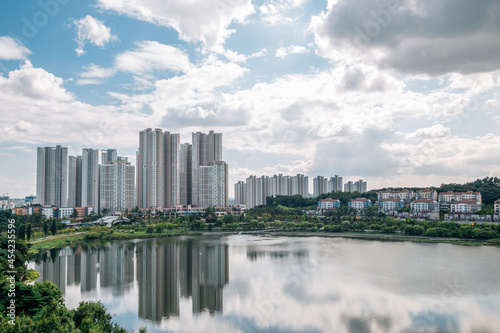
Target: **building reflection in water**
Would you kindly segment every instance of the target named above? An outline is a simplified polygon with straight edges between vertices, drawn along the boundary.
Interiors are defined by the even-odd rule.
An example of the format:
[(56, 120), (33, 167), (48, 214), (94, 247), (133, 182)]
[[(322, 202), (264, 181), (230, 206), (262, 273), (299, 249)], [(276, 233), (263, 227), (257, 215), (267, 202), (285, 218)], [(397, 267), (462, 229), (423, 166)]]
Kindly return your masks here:
[(108, 290), (114, 296), (121, 296), (133, 290), (133, 285), (137, 281), (138, 291), (138, 313), (141, 318), (158, 322), (165, 318), (179, 315), (179, 304), (181, 298), (192, 300), (192, 313), (208, 312), (212, 315), (223, 312), (223, 288), (229, 281), (228, 246), (224, 244), (203, 243), (192, 239), (182, 240), (152, 239), (136, 243), (130, 242), (109, 243), (101, 246), (82, 246), (55, 251), (39, 256), (35, 264), (35, 269), (40, 273), (39, 282), (52, 281), (66, 296), (66, 286), (79, 286), (81, 295), (98, 290)]
[(193, 313), (207, 311), (211, 314), (223, 311), (223, 288), (229, 282), (228, 251), (228, 245), (202, 244), (188, 240), (184, 242), (173, 242), (158, 244), (153, 240), (137, 245), (137, 278), (139, 286), (139, 317), (159, 322), (163, 318), (179, 315), (179, 297), (192, 299)]
[(99, 273), (100, 287), (109, 289), (114, 296), (118, 296), (122, 295), (132, 287), (134, 280), (134, 243), (121, 243), (115, 244), (111, 243), (101, 247), (99, 253)]
[(140, 317), (146, 319), (155, 321), (159, 321), (164, 317), (179, 316), (178, 272), (178, 251), (177, 246), (173, 243), (161, 244), (156, 244), (155, 240), (152, 240), (137, 244), (137, 278), (139, 289), (139, 307), (138, 312)]

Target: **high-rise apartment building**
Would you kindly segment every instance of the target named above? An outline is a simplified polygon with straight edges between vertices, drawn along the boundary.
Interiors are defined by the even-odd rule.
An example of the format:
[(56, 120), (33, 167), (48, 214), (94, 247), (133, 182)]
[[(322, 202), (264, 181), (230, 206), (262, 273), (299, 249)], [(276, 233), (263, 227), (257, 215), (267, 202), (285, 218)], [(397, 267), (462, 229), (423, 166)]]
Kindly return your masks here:
[(222, 161), (214, 161), (205, 166), (200, 166), (199, 171), (200, 171), (199, 176), (199, 205), (202, 207), (226, 207), (228, 204), (228, 167), (226, 163)]
[(53, 147), (37, 147), (37, 200), (42, 205), (53, 205), (59, 207), (65, 207), (67, 204), (67, 198), (68, 158), (68, 147), (63, 147), (59, 146)]
[(68, 207), (82, 207), (82, 156), (69, 156), (68, 187)]
[(328, 192), (341, 192), (342, 190), (343, 183), (342, 181), (342, 177), (337, 176), (339, 175), (334, 175), (336, 176), (330, 178), (328, 182)]
[(235, 205), (245, 205), (246, 203), (246, 188), (245, 190), (246, 185), (245, 182), (241, 181), (237, 181), (239, 182), (234, 185)]
[(115, 149), (102, 149), (101, 152), (101, 164), (104, 165), (111, 163), (112, 163), (118, 159), (117, 152), (117, 150)]
[(137, 165), (138, 170), (137, 199), (137, 204), (139, 208), (163, 207), (164, 203), (164, 174), (165, 162), (164, 158), (165, 154), (163, 145), (164, 141), (163, 133), (161, 129), (153, 129), (149, 128), (139, 133), (139, 151)]
[(222, 161), (222, 133), (214, 133), (214, 131), (209, 131), (208, 135), (200, 132), (192, 133), (192, 150), (190, 167), (191, 167), (192, 186), (191, 197), (190, 201), (192, 205), (201, 205), (199, 202), (199, 168), (202, 166), (207, 166), (216, 161)]
[(317, 197), (322, 194), (327, 193), (328, 193), (328, 179), (327, 179), (322, 176), (319, 176), (313, 179), (313, 196), (316, 197)]
[(354, 193), (352, 192), (366, 193), (367, 191), (367, 182), (360, 179), (359, 181), (354, 181), (356, 182), (350, 181), (345, 184), (344, 185), (344, 192)]
[(84, 148), (82, 152), (82, 192), (81, 207), (93, 206), (95, 211), (99, 211), (99, 149)]
[[(163, 207), (174, 207), (178, 205), (200, 205), (200, 166), (212, 166), (214, 162), (222, 161), (222, 134), (211, 131), (207, 134), (199, 132), (192, 134), (192, 144), (181, 143), (180, 135), (157, 129), (147, 129), (140, 132), (139, 149), (137, 156), (137, 203), (140, 208)], [(227, 189), (224, 193), (227, 203)], [(160, 136), (162, 139), (160, 144)]]
[(117, 157), (115, 161), (100, 166), (100, 184), (99, 188), (100, 196), (100, 210), (106, 209), (111, 213), (122, 212), (126, 209), (130, 211), (135, 207), (135, 167), (128, 162), (126, 158)]
[(257, 177), (253, 175), (247, 178), (245, 182), (241, 181), (235, 184), (234, 188), (235, 190), (235, 204), (244, 204), (248, 208), (252, 208), (259, 205), (265, 205), (267, 201), (267, 197), (279, 195), (300, 195), (304, 197), (308, 197), (308, 177), (298, 173), (296, 176), (284, 176), (281, 174), (272, 176), (273, 177), (265, 176)]

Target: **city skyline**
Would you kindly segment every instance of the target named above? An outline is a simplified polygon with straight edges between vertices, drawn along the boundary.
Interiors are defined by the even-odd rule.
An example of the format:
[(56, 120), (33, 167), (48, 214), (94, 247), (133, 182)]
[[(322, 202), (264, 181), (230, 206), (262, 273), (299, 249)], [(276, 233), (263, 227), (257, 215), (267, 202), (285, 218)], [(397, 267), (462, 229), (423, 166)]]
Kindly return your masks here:
[[(228, 165), (230, 184), (245, 180), (249, 175), (304, 174), (310, 177), (338, 174), (347, 179), (364, 179), (374, 188), (405, 186), (438, 186), (442, 183), (462, 183), (500, 174), (500, 160), (496, 153), (500, 148), (500, 24), (498, 1), (465, 2), (441, 1), (294, 0), (184, 1), (157, 2), (152, 0), (123, 1), (94, 0), (84, 3), (62, 0), (45, 0), (38, 2), (3, 2), (0, 24), (0, 108), (3, 124), (0, 136), (0, 193), (18, 197), (35, 194), (37, 147), (68, 146), (68, 156), (76, 156), (85, 148), (115, 148), (135, 166), (137, 132), (147, 128), (166, 128), (186, 138), (195, 131), (224, 133), (223, 155)], [(234, 197), (233, 186), (229, 186), (229, 196)]]

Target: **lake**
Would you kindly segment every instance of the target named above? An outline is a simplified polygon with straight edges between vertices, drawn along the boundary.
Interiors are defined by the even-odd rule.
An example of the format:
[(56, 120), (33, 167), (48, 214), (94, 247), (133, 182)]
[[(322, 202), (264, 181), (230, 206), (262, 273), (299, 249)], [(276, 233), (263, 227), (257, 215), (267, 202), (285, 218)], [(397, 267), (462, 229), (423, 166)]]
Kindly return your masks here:
[(76, 308), (81, 300), (101, 301), (119, 325), (130, 331), (147, 326), (149, 332), (411, 332), (500, 332), (500, 248), (459, 246), (450, 244), (370, 241), (339, 238), (232, 235), (221, 236), (178, 237), (111, 242), (105, 245), (83, 246), (49, 251), (27, 265), (42, 274), (37, 281), (53, 281), (63, 292), (67, 307)]

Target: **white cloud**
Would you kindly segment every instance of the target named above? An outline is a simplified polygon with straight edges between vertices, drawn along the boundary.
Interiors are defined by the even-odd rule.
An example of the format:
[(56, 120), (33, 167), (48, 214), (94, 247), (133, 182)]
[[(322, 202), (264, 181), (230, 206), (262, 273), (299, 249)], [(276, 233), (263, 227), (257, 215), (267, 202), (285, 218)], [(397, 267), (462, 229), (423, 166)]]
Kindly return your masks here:
[(62, 87), (63, 80), (40, 68), (34, 68), (30, 62), (26, 61), (19, 69), (9, 72), (8, 77), (0, 76), (0, 105), (2, 105), (2, 124), (0, 134), (0, 142), (34, 143), (40, 145), (56, 142), (63, 144), (73, 143), (77, 151), (84, 147), (101, 147), (112, 146), (127, 147), (136, 145), (136, 135), (137, 131), (152, 125), (151, 117), (130, 112), (114, 106), (94, 106), (76, 101), (73, 96)]
[(311, 25), (318, 46), (317, 54), (325, 58), (355, 63), (363, 62), (375, 64), (380, 68), (388, 68), (403, 73), (427, 74), (433, 76), (456, 72), (466, 74), (481, 72), (491, 72), (500, 68), (500, 36), (497, 32), (500, 28), (500, 3), (492, 0), (477, 2), (466, 1), (458, 3), (452, 0), (435, 1), (413, 0), (415, 1), (330, 0), (326, 11), (312, 18)]
[(210, 47), (220, 46), (233, 32), (229, 27), (234, 22), (243, 23), (246, 17), (253, 13), (254, 9), (250, 0), (231, 0), (233, 1), (219, 0), (210, 1), (202, 0), (194, 0), (190, 1), (178, 0), (163, 1), (149, 0), (98, 0), (97, 3), (100, 8), (114, 11), (120, 14), (129, 16), (136, 19), (172, 28), (179, 33), (179, 38), (185, 41), (192, 42), (201, 42)]
[(86, 85), (94, 85), (103, 84), (104, 82), (104, 81), (96, 79), (91, 79), (91, 78), (89, 79), (80, 79), (76, 80), (76, 85), (81, 85), (79, 86)]
[(431, 126), (433, 127), (425, 128), (421, 128), (416, 131), (412, 133), (408, 133), (405, 137), (408, 139), (414, 139), (412, 138), (421, 139), (441, 139), (449, 137), (451, 132), (449, 128), (439, 124), (436, 125)]
[(62, 87), (63, 80), (40, 68), (34, 68), (30, 61), (27, 59), (20, 69), (9, 72), (8, 78), (0, 77), (0, 89), (5, 94), (10, 94), (9, 99), (15, 100), (19, 96), (25, 96), (34, 99), (42, 100), (47, 99), (66, 101), (72, 100), (73, 96)]
[(297, 9), (301, 7), (306, 0), (270, 0), (267, 1), (259, 7), (260, 14), (262, 19), (266, 24), (270, 25), (274, 25), (288, 23), (292, 22), (297, 19), (290, 16), (290, 12)]
[(89, 15), (79, 20), (74, 20), (73, 22), (77, 28), (77, 33), (76, 40), (78, 46), (76, 50), (77, 55), (80, 56), (86, 53), (84, 49), (86, 43), (89, 42), (93, 45), (99, 47), (104, 48), (105, 44), (112, 42), (117, 40), (117, 36), (112, 34), (110, 28), (105, 26), (104, 23), (93, 17)]
[(251, 54), (251, 55), (248, 56), (248, 58), (257, 58), (264, 57), (268, 51), (266, 50), (268, 49), (265, 48), (261, 49), (261, 50)]
[(104, 68), (94, 64), (92, 64), (86, 67), (85, 68), (85, 72), (80, 73), (80, 77), (89, 78), (107, 78), (113, 76), (116, 70), (112, 68)]
[(0, 36), (0, 60), (17, 60), (26, 59), (27, 55), (31, 54), (31, 51), (23, 45), (17, 40), (10, 37), (4, 36)]
[(174, 47), (156, 42), (157, 41), (144, 41), (137, 43), (138, 48), (132, 51), (127, 51), (116, 56), (115, 63), (116, 68), (123, 71), (127, 71), (136, 74), (143, 74), (155, 71), (160, 71), (187, 72), (191, 69), (191, 64), (187, 55), (182, 51)]
[(293, 45), (286, 47), (282, 47), (276, 50), (275, 56), (278, 58), (283, 59), (287, 58), (290, 54), (300, 54), (309, 53), (309, 49), (303, 46)]

